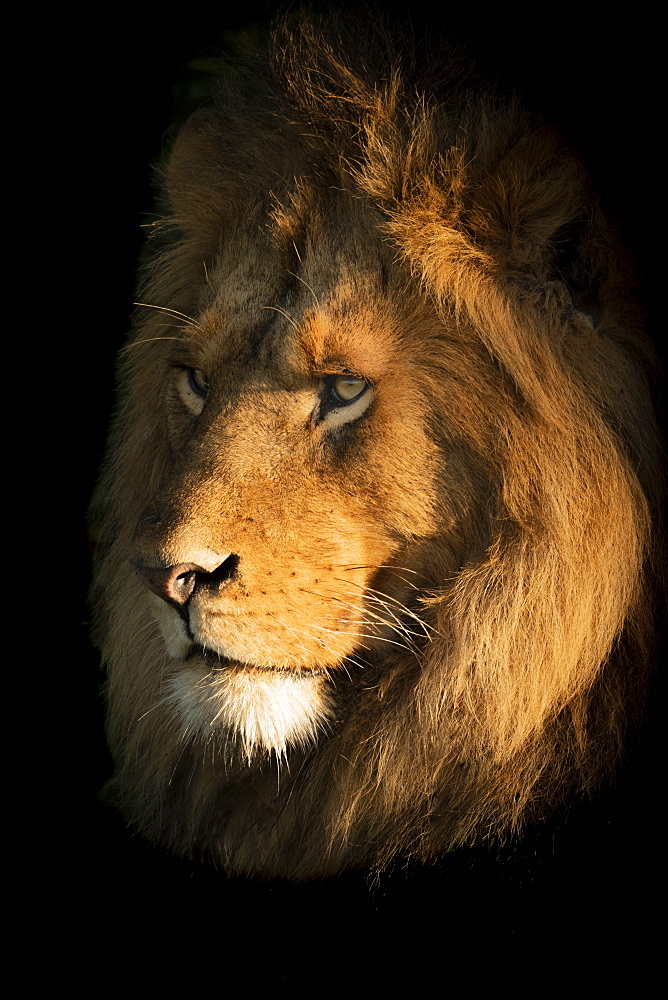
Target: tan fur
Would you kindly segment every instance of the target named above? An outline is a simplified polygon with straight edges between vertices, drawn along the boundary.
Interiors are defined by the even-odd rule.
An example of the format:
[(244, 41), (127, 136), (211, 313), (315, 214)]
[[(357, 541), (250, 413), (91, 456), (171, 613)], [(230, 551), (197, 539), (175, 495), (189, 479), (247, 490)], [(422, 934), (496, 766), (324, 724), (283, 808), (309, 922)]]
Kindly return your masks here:
[[(643, 700), (649, 635), (647, 586), (658, 448), (645, 377), (649, 359), (626, 261), (597, 204), (584, 169), (557, 136), (515, 105), (485, 92), (456, 63), (434, 72), (378, 31), (313, 29), (306, 22), (277, 32), (268, 64), (242, 89), (238, 72), (213, 109), (196, 114), (178, 136), (165, 171), (166, 215), (158, 230), (132, 338), (123, 354), (121, 407), (95, 509), (99, 526), (97, 586), (100, 640), (108, 668), (109, 727), (120, 804), (136, 828), (177, 852), (210, 854), (232, 870), (311, 878), (358, 864), (379, 869), (397, 854), (427, 858), (456, 844), (505, 834), (600, 783), (616, 764), (625, 730)], [(199, 586), (189, 604), (190, 637), (173, 607), (149, 593), (128, 565), (132, 551), (156, 567), (198, 561), (208, 572), (222, 552), (239, 556), (238, 575), (225, 587)], [(364, 404), (318, 416), (326, 377), (347, 372), (370, 382)], [(211, 387), (204, 401), (188, 388), (186, 368), (204, 371)]]

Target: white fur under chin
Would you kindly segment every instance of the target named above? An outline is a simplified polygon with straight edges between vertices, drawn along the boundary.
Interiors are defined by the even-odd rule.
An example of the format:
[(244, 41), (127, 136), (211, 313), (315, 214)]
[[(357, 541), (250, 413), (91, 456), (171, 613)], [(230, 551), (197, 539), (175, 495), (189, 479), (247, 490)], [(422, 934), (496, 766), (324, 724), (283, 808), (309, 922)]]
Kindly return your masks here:
[(189, 661), (170, 678), (171, 696), (179, 718), (190, 738), (195, 732), (207, 737), (217, 732), (234, 734), (240, 742), (244, 754), (248, 760), (258, 751), (273, 752), (280, 758), (285, 756), (290, 746), (305, 746), (315, 742), (319, 733), (327, 726), (333, 712), (325, 676), (275, 670), (211, 668), (205, 661)]

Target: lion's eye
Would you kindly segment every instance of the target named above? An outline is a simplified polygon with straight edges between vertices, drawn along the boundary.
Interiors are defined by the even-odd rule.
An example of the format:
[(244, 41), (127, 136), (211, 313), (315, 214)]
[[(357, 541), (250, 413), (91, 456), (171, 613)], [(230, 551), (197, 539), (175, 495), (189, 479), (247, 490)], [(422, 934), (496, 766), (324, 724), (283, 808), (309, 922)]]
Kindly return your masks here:
[(343, 405), (347, 405), (357, 399), (365, 392), (368, 387), (366, 380), (354, 376), (346, 375), (332, 376), (326, 381), (329, 382), (329, 389), (333, 402)]
[(209, 387), (208, 379), (201, 369), (187, 368), (189, 386), (198, 396), (203, 397), (207, 395)]
[(327, 427), (331, 429), (355, 421), (365, 413), (373, 399), (372, 385), (364, 378), (349, 374), (332, 374), (323, 379), (323, 389), (320, 399), (320, 404), (316, 414), (316, 421), (326, 420)]

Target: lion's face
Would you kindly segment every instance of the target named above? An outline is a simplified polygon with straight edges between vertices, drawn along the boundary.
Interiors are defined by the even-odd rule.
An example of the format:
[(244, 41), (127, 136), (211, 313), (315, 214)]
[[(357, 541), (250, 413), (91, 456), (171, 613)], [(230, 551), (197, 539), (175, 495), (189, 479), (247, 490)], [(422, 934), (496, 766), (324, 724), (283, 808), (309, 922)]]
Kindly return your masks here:
[[(325, 241), (304, 249), (305, 268), (287, 295), (280, 287), (280, 264), (267, 239), (261, 271), (251, 246), (234, 243), (237, 256), (250, 263), (233, 267), (225, 254), (209, 277), (196, 312), (173, 328), (161, 356), (153, 405), (163, 413), (172, 457), (167, 472), (141, 515), (132, 540), (130, 561), (147, 588), (137, 599), (151, 606), (170, 658), (169, 683), (182, 719), (205, 732), (230, 726), (243, 735), (247, 750), (254, 744), (283, 752), (288, 742), (310, 739), (329, 713), (326, 672), (334, 674), (392, 647), (409, 648), (426, 630), (418, 597), (434, 584), (432, 544), (453, 516), (444, 487), (446, 472), (429, 395), (430, 352), (443, 332), (426, 303), (399, 295), (406, 276), (396, 267), (393, 281), (383, 289), (383, 244), (363, 245), (340, 200), (337, 225), (350, 228), (352, 245), (344, 252)], [(406, 349), (417, 324), (424, 330), (416, 350)]]

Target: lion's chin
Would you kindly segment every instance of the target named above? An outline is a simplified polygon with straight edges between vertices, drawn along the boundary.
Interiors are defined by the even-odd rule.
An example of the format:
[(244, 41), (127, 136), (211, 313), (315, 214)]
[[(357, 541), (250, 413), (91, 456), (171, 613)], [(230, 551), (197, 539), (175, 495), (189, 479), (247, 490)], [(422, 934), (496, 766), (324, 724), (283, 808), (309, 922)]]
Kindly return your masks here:
[(170, 699), (188, 740), (203, 735), (206, 739), (221, 733), (227, 741), (231, 735), (247, 761), (259, 753), (273, 753), (282, 758), (291, 746), (306, 746), (313, 744), (332, 719), (332, 705), (326, 675), (303, 671), (259, 669), (235, 663), (221, 664), (213, 667), (206, 656), (196, 656), (183, 663), (170, 679)]

